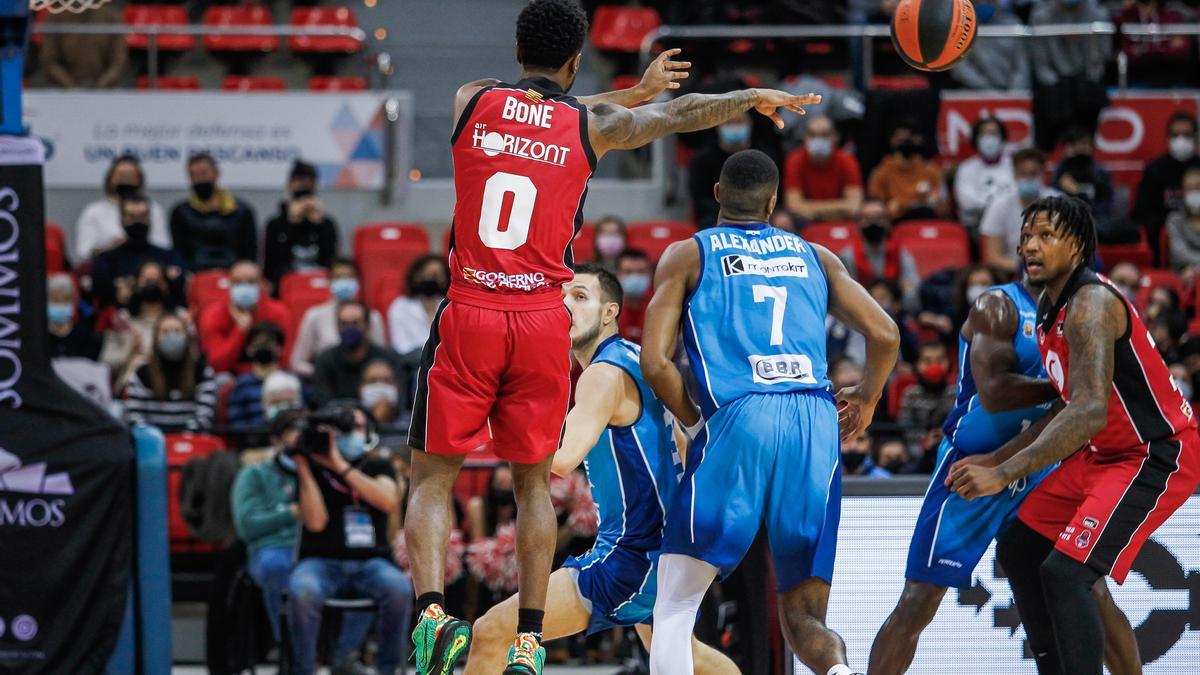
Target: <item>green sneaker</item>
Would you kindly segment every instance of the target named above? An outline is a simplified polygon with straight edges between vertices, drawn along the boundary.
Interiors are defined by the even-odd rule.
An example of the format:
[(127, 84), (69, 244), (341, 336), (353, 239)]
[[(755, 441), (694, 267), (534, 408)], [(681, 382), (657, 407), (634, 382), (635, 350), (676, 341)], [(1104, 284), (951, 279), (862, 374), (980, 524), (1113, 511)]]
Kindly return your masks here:
[(517, 636), (514, 645), (510, 648), (507, 668), (503, 671), (504, 675), (541, 675), (546, 656), (545, 648), (541, 647), (539, 641), (532, 633), (522, 633)]
[(471, 628), (467, 622), (447, 615), (441, 607), (435, 604), (428, 607), (421, 615), (412, 635), (414, 650), (415, 667), (417, 675), (450, 675), (454, 670), (457, 660), (468, 651), (471, 640)]

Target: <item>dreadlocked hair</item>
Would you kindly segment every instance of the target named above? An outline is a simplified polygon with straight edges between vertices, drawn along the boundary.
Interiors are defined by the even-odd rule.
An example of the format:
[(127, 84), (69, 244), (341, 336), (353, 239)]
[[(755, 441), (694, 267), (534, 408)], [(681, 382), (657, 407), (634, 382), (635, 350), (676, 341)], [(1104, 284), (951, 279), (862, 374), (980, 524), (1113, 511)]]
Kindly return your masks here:
[(1063, 195), (1054, 195), (1040, 198), (1025, 208), (1022, 214), (1022, 227), (1029, 225), (1038, 214), (1045, 213), (1055, 230), (1074, 238), (1078, 246), (1082, 264), (1090, 267), (1094, 261), (1097, 245), (1097, 232), (1094, 217), (1088, 204), (1079, 198)]
[(526, 68), (557, 70), (582, 50), (587, 36), (588, 26), (587, 15), (576, 0), (531, 0), (520, 13), (517, 20), (516, 35), (519, 62)]

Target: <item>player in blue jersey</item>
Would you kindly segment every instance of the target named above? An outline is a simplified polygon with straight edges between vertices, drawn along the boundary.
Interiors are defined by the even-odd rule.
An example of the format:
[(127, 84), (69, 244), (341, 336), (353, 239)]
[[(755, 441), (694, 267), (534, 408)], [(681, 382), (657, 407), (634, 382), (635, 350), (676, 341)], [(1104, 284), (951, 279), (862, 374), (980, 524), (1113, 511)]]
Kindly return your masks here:
[[(1014, 483), (998, 494), (969, 502), (955, 494), (944, 482), (951, 466), (959, 459), (993, 452), (1042, 418), (1059, 397), (1044, 373), (1036, 337), (1037, 297), (1042, 291), (1027, 281), (992, 287), (976, 300), (960, 333), (957, 404), (945, 421), (937, 465), (926, 494), (910, 545), (904, 590), (895, 609), (880, 629), (872, 647), (869, 670), (872, 675), (900, 675), (911, 665), (921, 632), (932, 621), (948, 587), (971, 588), (974, 569), (990, 545), (1011, 523), (1024, 499), (1053, 468), (1048, 468)], [(1094, 588), (1103, 611), (1107, 641), (1105, 659), (1113, 673), (1125, 675), (1141, 672), (1136, 643), (1128, 620), (1115, 605), (1102, 579)]]
[[(564, 301), (572, 316), (570, 332), (575, 360), (586, 366), (576, 386), (575, 403), (567, 417), (564, 435), (553, 461), (552, 472), (566, 476), (584, 462), (600, 518), (598, 535), (591, 551), (571, 560), (550, 576), (543, 627), (546, 640), (586, 631), (590, 633), (618, 626), (636, 626), (643, 641), (650, 645), (649, 623), (655, 600), (656, 568), (665, 516), (678, 483), (678, 455), (673, 421), (642, 378), (638, 346), (620, 337), (617, 324), (624, 296), (617, 278), (598, 265), (578, 265), (574, 280), (564, 285)], [(519, 620), (518, 597), (514, 595), (491, 609), (476, 623), (465, 673), (494, 675), (504, 669), (511, 636)], [(697, 673), (735, 675), (738, 671), (731, 659), (692, 637), (692, 649)]]
[[(776, 203), (779, 171), (767, 155), (751, 150), (736, 153), (725, 162), (715, 192), (720, 207), (719, 224), (669, 248), (660, 263), (643, 335), (642, 370), (656, 395), (693, 436), (685, 475), (668, 513), (660, 564), (651, 661), (651, 673), (675, 675), (693, 672), (686, 648), (699, 605), (714, 576), (729, 574), (740, 562), (761, 526), (766, 525), (775, 566), (784, 635), (797, 657), (818, 675), (850, 675), (843, 640), (825, 625), (840, 511), (840, 439), (859, 434), (868, 424), (898, 355), (899, 335), (896, 325), (831, 252), (766, 223)], [(836, 393), (843, 406), (840, 417), (827, 377), (825, 319), (828, 314), (865, 335), (868, 348), (864, 382)], [(690, 366), (698, 382), (699, 411), (686, 392), (682, 376), (672, 360), (681, 326)]]

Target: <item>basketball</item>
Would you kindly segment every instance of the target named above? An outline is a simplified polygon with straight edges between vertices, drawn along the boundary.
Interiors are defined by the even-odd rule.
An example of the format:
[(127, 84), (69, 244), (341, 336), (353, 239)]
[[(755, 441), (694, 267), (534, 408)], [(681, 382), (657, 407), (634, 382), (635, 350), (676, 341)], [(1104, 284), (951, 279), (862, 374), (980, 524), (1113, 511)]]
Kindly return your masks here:
[(970, 51), (976, 36), (976, 20), (974, 8), (970, 0), (900, 0), (893, 15), (891, 23), (891, 38), (899, 54), (913, 68), (924, 71), (942, 71), (950, 69)]

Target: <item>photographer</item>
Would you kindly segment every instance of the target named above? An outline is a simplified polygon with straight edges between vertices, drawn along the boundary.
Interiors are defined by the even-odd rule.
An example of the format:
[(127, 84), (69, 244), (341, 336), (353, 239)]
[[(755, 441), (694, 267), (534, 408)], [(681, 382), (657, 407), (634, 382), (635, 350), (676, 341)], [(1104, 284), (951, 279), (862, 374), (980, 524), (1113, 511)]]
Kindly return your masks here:
[[(413, 604), (413, 590), (409, 578), (393, 564), (387, 540), (387, 517), (399, 509), (399, 494), (392, 465), (374, 452), (378, 437), (375, 421), (362, 409), (350, 403), (331, 405), (310, 416), (293, 452), (298, 477), (301, 530), (298, 562), (289, 579), (290, 617), (296, 673), (314, 672), (317, 643), (324, 601), (330, 598), (371, 598), (378, 606), (382, 639), (375, 668), (382, 675), (388, 675), (400, 669), (404, 661)], [(361, 644), (363, 634), (352, 644), (350, 630), (343, 634), (342, 645)], [(339, 648), (337, 657), (344, 657), (347, 651)]]
[(264, 244), (264, 276), (277, 294), (280, 279), (288, 272), (311, 270), (330, 267), (337, 252), (338, 239), (336, 222), (327, 215), (321, 202), (316, 195), (318, 176), (315, 166), (299, 160), (292, 166), (287, 185), (287, 199), (281, 203), (279, 213), (267, 223)]

